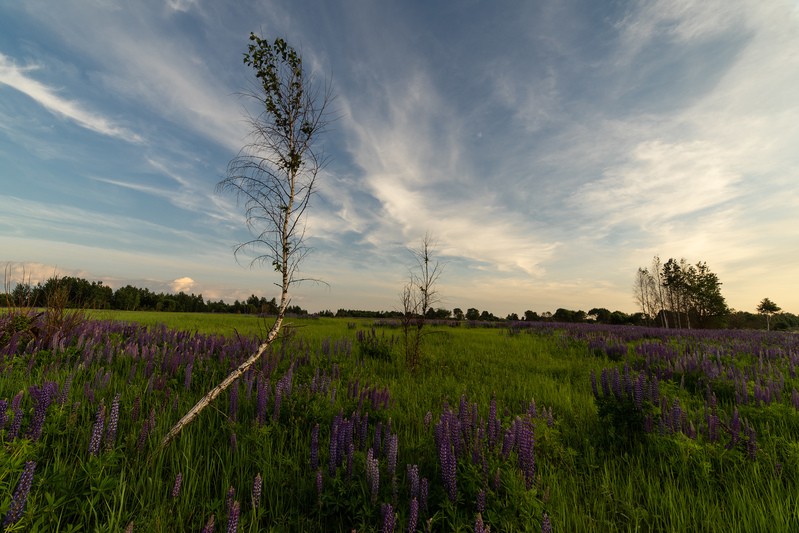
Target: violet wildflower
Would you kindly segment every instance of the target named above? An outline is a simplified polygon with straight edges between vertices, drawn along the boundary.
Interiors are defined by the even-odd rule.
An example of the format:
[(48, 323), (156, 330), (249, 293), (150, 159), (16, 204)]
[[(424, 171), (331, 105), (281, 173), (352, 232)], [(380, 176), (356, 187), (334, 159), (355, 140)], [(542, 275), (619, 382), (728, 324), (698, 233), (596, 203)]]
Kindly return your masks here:
[(322, 496), (324, 487), (322, 469), (318, 468), (316, 471), (315, 480), (315, 484), (317, 492), (318, 501), (321, 503)]
[(338, 436), (340, 424), (340, 415), (337, 415), (334, 419), (331, 434), (329, 448), (329, 474), (334, 477), (337, 466), (338, 446)]
[(755, 461), (757, 452), (756, 433), (755, 429), (751, 424), (747, 424), (745, 429), (747, 436), (747, 444), (746, 442), (747, 452), (750, 460)]
[(260, 505), (263, 481), (259, 472), (254, 479), (252, 493), (252, 504), (254, 509), (257, 509)]
[(486, 533), (486, 531), (483, 520), (481, 514), (481, 513), (478, 512), (475, 522), (474, 531), (476, 533)]
[(382, 533), (393, 533), (395, 527), (396, 521), (396, 517), (394, 513), (393, 507), (390, 503), (386, 503), (381, 506), (381, 513), (383, 516), (383, 522)]
[(121, 395), (117, 392), (112, 402), (111, 412), (110, 414), (105, 436), (106, 449), (112, 449), (115, 443), (118, 423), (120, 402)]
[(477, 494), (476, 505), (477, 511), (480, 513), (485, 512), (486, 500), (486, 493), (485, 489), (481, 489)]
[(517, 424), (518, 430), (517, 444), (518, 448), (518, 465), (524, 476), (526, 487), (529, 491), (532, 487), (534, 482), (535, 467), (534, 448), (534, 435), (532, 425), (525, 422), (520, 422)]
[(99, 451), (101, 439), (103, 433), (105, 421), (105, 405), (101, 405), (97, 413), (91, 436), (89, 448), (89, 454), (92, 456), (96, 456)]
[(367, 451), (366, 464), (366, 479), (370, 489), (371, 498), (373, 503), (376, 501), (379, 489), (379, 463), (378, 459), (374, 457), (374, 453), (371, 448)]
[(238, 501), (234, 501), (230, 508), (228, 518), (226, 531), (229, 533), (237, 533), (238, 529), (238, 525), (240, 514), (240, 504)]
[(542, 525), (541, 532), (544, 533), (552, 533), (552, 527), (550, 519), (547, 513), (545, 512), (544, 512), (542, 521)]
[(180, 471), (176, 476), (173, 487), (171, 493), (171, 498), (176, 499), (179, 495), (182, 482), (182, 474)]
[(200, 533), (214, 533), (215, 523), (215, 516), (212, 514)]
[(741, 423), (740, 419), (739, 414), (736, 407), (733, 412), (732, 418), (730, 422), (729, 429), (731, 435), (731, 439), (730, 448), (735, 447), (739, 441), (739, 436), (741, 429)]
[(319, 424), (315, 424), (311, 432), (311, 470), (316, 470), (319, 466)]
[(32, 386), (29, 390), (30, 394), (34, 401), (35, 405), (33, 417), (31, 421), (28, 433), (29, 438), (35, 442), (40, 438), (45, 419), (46, 411), (53, 399), (54, 394), (53, 387), (58, 387), (53, 383), (48, 383), (41, 387)]
[(226, 509), (229, 514), (231, 513), (233, 505), (235, 502), (235, 488), (231, 485), (228, 490), (226, 496)]
[(413, 498), (417, 498), (419, 495), (419, 474), (418, 465), (415, 464), (411, 465), (410, 464), (406, 466), (407, 471), (407, 475), (409, 483), (410, 495)]
[(185, 368), (184, 375), (184, 389), (189, 391), (192, 379), (193, 363), (189, 363)]
[(408, 533), (412, 533), (416, 531), (419, 513), (419, 504), (417, 498), (413, 497), (410, 503), (410, 508), (408, 522)]
[(36, 461), (26, 461), (24, 468), (12, 498), (11, 504), (3, 522), (3, 529), (18, 522), (22, 518), (27, 500), (31, 487), (36, 466)]
[(150, 431), (149, 420), (144, 420), (137, 442), (137, 451), (142, 452), (146, 443)]
[(7, 419), (8, 402), (4, 399), (0, 399), (0, 432), (4, 429)]
[(141, 402), (140, 397), (137, 396), (134, 400), (131, 412), (131, 420), (135, 422), (136, 421), (138, 420), (140, 413)]
[(397, 458), (398, 452), (398, 436), (395, 434), (389, 436), (388, 441), (388, 457), (387, 459), (388, 473), (390, 477), (394, 477), (396, 469)]
[(263, 378), (263, 376), (259, 376), (257, 386), (257, 403), (256, 414), (258, 425), (263, 425), (266, 419), (266, 413), (268, 397), (269, 384), (267, 379)]
[(18, 407), (14, 409), (14, 417), (6, 437), (8, 441), (13, 441), (18, 435), (21, 428), (22, 420), (24, 413), (21, 408)]

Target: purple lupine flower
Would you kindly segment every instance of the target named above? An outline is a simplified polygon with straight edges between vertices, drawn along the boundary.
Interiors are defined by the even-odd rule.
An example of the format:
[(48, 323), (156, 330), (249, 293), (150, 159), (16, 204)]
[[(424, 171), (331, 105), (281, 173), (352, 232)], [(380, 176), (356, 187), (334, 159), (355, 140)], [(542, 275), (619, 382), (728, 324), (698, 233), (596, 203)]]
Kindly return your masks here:
[(334, 419), (332, 427), (329, 448), (329, 472), (331, 477), (334, 476), (337, 467), (338, 445), (338, 435), (341, 423), (341, 418), (338, 414)]
[(179, 472), (176, 476), (173, 487), (171, 493), (171, 498), (176, 499), (179, 495), (182, 482), (182, 472)]
[(14, 417), (6, 437), (8, 441), (13, 441), (17, 437), (19, 433), (21, 428), (22, 420), (24, 413), (21, 408), (18, 407), (14, 409)]
[(31, 487), (36, 466), (36, 461), (26, 461), (24, 468), (12, 498), (11, 504), (3, 522), (3, 529), (10, 525), (17, 523), (22, 518), (27, 500)]
[(492, 482), (492, 488), (496, 491), (500, 490), (501, 482), (501, 472), (499, 468), (496, 469)]
[(235, 432), (231, 432), (230, 437), (230, 446), (231, 452), (235, 454), (237, 451), (237, 436)]
[(480, 512), (478, 512), (475, 522), (474, 531), (476, 533), (486, 533), (486, 529)]
[(393, 507), (390, 503), (386, 503), (381, 506), (381, 513), (383, 517), (383, 522), (382, 533), (393, 533), (396, 523), (396, 517), (394, 513)]
[(739, 415), (737, 408), (733, 412), (732, 418), (729, 425), (729, 430), (731, 435), (731, 439), (730, 448), (735, 447), (739, 441), (739, 437), (741, 429), (741, 423)]
[(200, 533), (214, 533), (215, 523), (215, 516), (212, 514)]
[(52, 387), (58, 388), (54, 382), (47, 382), (44, 386), (40, 387), (33, 386), (29, 388), (29, 392), (35, 403), (34, 414), (28, 432), (28, 437), (35, 442), (40, 438), (43, 427), (47, 409), (52, 402), (55, 392)]
[(193, 366), (193, 363), (189, 363), (185, 368), (184, 373), (184, 389), (189, 390), (191, 386)]
[(366, 465), (366, 475), (367, 483), (370, 488), (370, 492), (373, 504), (376, 501), (379, 489), (379, 463), (378, 459), (374, 457), (373, 451), (371, 448), (367, 450)]
[(496, 397), (492, 395), (489, 408), (488, 427), (488, 446), (493, 449), (498, 439), (501, 427), (497, 415), (497, 410)]
[(257, 386), (257, 398), (256, 417), (259, 426), (264, 424), (266, 420), (266, 414), (268, 398), (269, 384), (269, 380), (259, 375)]
[(517, 426), (518, 465), (524, 476), (527, 490), (532, 488), (535, 478), (534, 435), (532, 425), (526, 422), (518, 421)]
[(410, 506), (408, 522), (408, 527), (407, 529), (408, 533), (414, 533), (416, 530), (419, 514), (419, 504), (417, 498), (413, 497), (410, 502)]
[(142, 452), (146, 443), (150, 431), (149, 420), (144, 420), (137, 442), (137, 451)]
[(799, 410), (799, 392), (795, 387), (792, 391), (791, 400), (792, 404), (796, 410)]
[(231, 485), (228, 490), (226, 496), (226, 509), (229, 514), (231, 513), (233, 505), (235, 501), (235, 488)]
[(118, 424), (120, 403), (121, 394), (117, 392), (112, 402), (111, 413), (110, 413), (108, 425), (106, 429), (105, 439), (106, 449), (111, 450), (115, 443)]
[(129, 522), (124, 531), (126, 533), (133, 533), (134, 529), (134, 522)]
[(252, 493), (252, 504), (254, 509), (257, 509), (260, 505), (261, 496), (262, 490), (262, 478), (259, 472), (254, 479)]
[(4, 429), (7, 419), (8, 402), (4, 399), (0, 399), (0, 432)]
[(103, 403), (98, 410), (93, 428), (89, 448), (89, 454), (92, 456), (96, 456), (99, 452), (100, 445), (105, 423), (105, 406)]
[(454, 503), (457, 498), (457, 459), (448, 439), (445, 439), (439, 447), (439, 457), (442, 473), (442, 478), (449, 500)]
[(134, 400), (131, 412), (131, 420), (135, 422), (136, 421), (138, 420), (140, 413), (141, 401), (139, 396), (137, 396)]
[(433, 414), (429, 411), (425, 414), (424, 419), (424, 423), (425, 429), (429, 429), (430, 423), (431, 425)]
[(509, 428), (505, 433), (503, 441), (502, 449), (501, 453), (503, 460), (507, 460), (508, 457), (515, 444), (515, 432)]
[(234, 501), (231, 506), (228, 516), (227, 527), (226, 529), (227, 533), (237, 533), (238, 529), (238, 525), (240, 514), (240, 504), (238, 501)]
[(407, 477), (409, 482), (409, 486), (410, 494), (411, 498), (417, 498), (419, 495), (419, 472), (418, 465), (414, 464), (408, 464), (406, 468), (407, 470)]
[(552, 533), (552, 527), (550, 519), (547, 513), (545, 512), (544, 512), (542, 521), (542, 525), (541, 532), (544, 533)]
[(323, 493), (324, 486), (322, 468), (317, 468), (315, 476), (315, 483), (317, 494), (317, 498), (321, 506), (321, 501)]
[(395, 434), (389, 436), (388, 441), (388, 454), (387, 460), (388, 472), (389, 476), (393, 478), (395, 475), (397, 461), (398, 449), (398, 436)]
[(311, 435), (310, 454), (310, 462), (311, 470), (315, 470), (318, 468), (319, 464), (318, 448), (319, 444), (319, 425), (317, 422), (312, 429)]
[(747, 423), (746, 427), (747, 441), (747, 453), (751, 461), (755, 461), (757, 452), (756, 433), (755, 427)]
[(476, 504), (476, 508), (479, 513), (485, 512), (486, 500), (486, 490), (482, 489), (477, 493)]

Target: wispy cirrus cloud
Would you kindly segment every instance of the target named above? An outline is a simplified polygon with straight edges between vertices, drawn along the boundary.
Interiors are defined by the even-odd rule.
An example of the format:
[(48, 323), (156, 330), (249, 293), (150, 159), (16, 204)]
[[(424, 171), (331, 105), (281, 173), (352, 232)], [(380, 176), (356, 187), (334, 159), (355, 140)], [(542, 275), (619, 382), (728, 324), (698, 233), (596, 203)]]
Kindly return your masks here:
[(121, 139), (133, 143), (141, 143), (145, 142), (139, 135), (121, 126), (117, 125), (110, 119), (86, 109), (81, 103), (58, 96), (57, 90), (42, 83), (31, 77), (29, 73), (36, 71), (39, 67), (34, 65), (22, 67), (16, 64), (11, 58), (0, 53), (0, 83), (8, 86), (30, 97), (53, 114), (72, 120), (82, 127), (100, 134)]

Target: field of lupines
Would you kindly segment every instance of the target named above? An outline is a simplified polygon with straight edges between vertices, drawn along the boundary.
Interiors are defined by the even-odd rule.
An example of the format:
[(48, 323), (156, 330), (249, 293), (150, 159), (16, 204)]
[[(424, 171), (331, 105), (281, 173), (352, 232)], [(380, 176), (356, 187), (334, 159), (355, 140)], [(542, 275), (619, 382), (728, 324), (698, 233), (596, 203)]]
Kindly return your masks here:
[(181, 329), (155, 324), (166, 315), (134, 316), (147, 324), (19, 311), (0, 316), (0, 517), (6, 531), (799, 531), (799, 336), (773, 332), (695, 331), (536, 323), (497, 328), (438, 325), (431, 328), (421, 368), (412, 373), (402, 364), (398, 331), (390, 324), (335, 319), (299, 320), (262, 360), (163, 451), (158, 443), (182, 414), (256, 347), (259, 328), (255, 319), (232, 325), (225, 336), (210, 315)]

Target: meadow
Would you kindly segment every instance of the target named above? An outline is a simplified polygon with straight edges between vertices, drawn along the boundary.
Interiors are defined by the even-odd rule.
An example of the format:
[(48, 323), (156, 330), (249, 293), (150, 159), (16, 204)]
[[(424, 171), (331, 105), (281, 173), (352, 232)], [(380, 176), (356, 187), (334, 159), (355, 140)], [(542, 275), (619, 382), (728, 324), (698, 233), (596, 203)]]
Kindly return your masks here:
[(254, 316), (114, 312), (53, 314), (19, 309), (0, 316), (0, 513), (4, 531), (569, 531), (799, 531), (799, 335), (761, 331), (671, 330), (585, 324), (521, 323), (475, 327), (447, 322), (429, 327), (420, 367), (412, 371), (405, 366), (398, 327), (389, 322), (326, 318), (291, 319), (285, 333), (262, 360), (163, 450), (159, 443), (174, 423), (208, 390), (251, 353), (269, 324)]

